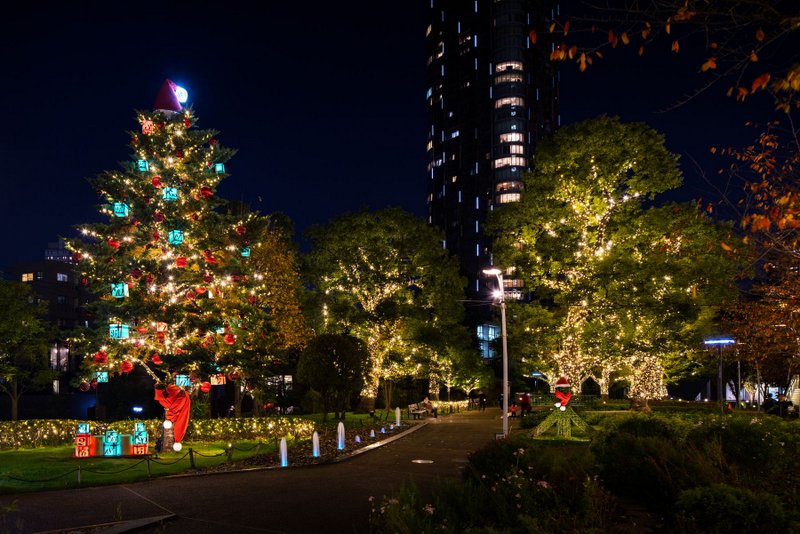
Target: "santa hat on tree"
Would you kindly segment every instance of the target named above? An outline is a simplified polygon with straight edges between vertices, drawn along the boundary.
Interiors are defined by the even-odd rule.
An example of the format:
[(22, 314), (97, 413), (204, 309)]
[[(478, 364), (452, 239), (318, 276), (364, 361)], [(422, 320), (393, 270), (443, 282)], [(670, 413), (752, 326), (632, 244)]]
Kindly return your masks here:
[(181, 111), (182, 107), (179, 101), (177, 93), (180, 88), (175, 83), (168, 79), (166, 79), (160, 89), (154, 104), (154, 111), (162, 111), (166, 113), (173, 113)]
[(567, 377), (562, 376), (555, 384), (555, 388), (568, 388), (571, 386), (566, 378)]

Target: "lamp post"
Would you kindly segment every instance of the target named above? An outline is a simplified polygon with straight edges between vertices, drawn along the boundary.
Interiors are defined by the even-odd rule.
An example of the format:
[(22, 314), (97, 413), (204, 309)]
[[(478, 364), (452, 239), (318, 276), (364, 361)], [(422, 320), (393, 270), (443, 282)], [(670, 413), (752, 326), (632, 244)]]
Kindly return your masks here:
[(708, 339), (704, 341), (704, 344), (711, 346), (717, 346), (718, 350), (718, 374), (717, 378), (718, 396), (719, 407), (721, 412), (724, 412), (724, 398), (723, 379), (722, 356), (722, 346), (730, 344), (734, 344), (736, 340), (729, 338), (718, 338), (716, 339)]
[(499, 301), (501, 312), (502, 359), (502, 420), (503, 436), (508, 437), (509, 432), (508, 409), (509, 392), (508, 387), (509, 383), (508, 376), (507, 333), (506, 335), (506, 312), (504, 294), (504, 288), (502, 271), (495, 267), (483, 269), (483, 273), (487, 275), (493, 275), (497, 278), (498, 284), (498, 290), (493, 294)]

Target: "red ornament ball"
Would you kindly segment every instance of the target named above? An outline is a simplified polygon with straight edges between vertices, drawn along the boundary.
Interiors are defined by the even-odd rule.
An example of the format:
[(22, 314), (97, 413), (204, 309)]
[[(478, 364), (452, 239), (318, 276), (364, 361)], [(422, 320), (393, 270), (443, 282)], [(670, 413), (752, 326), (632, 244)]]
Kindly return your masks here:
[(85, 392), (89, 391), (90, 387), (90, 385), (88, 382), (84, 381), (79, 384), (79, 390), (83, 392)]
[(155, 131), (155, 126), (152, 120), (144, 120), (142, 123), (142, 133), (146, 135), (152, 135)]
[(130, 373), (133, 369), (133, 364), (129, 361), (123, 361), (120, 366), (120, 369), (122, 373)]
[(187, 265), (187, 259), (184, 257), (180, 257), (176, 258), (176, 267), (181, 268), (185, 268)]
[(107, 242), (108, 245), (115, 250), (119, 248), (120, 244), (120, 242), (112, 238), (109, 238)]
[(158, 353), (153, 353), (151, 360), (155, 365), (159, 365), (163, 364), (163, 361)]
[(184, 153), (183, 150), (179, 149), (177, 150), (176, 150), (175, 154), (177, 158), (181, 159), (184, 157)]
[(108, 356), (106, 352), (102, 351), (99, 351), (94, 354), (93, 358), (96, 363), (100, 364), (104, 364), (108, 361)]
[(203, 381), (200, 386), (200, 390), (205, 393), (207, 393), (211, 390), (211, 386), (210, 382), (206, 381)]
[(204, 282), (209, 283), (213, 281), (213, 275), (211, 274), (207, 274), (203, 276), (203, 280)]
[(245, 226), (241, 225), (240, 225), (238, 226), (237, 226), (236, 230), (239, 235), (243, 235), (246, 233), (247, 229)]
[(152, 185), (156, 187), (161, 187), (163, 186), (160, 176), (154, 176), (152, 180)]
[(73, 254), (72, 252), (72, 261), (76, 263), (82, 260), (83, 256), (82, 254), (78, 252), (74, 252)]
[(189, 118), (185, 118), (184, 121), (184, 126), (187, 128), (191, 127), (191, 121)]
[(165, 215), (164, 214), (160, 212), (156, 212), (153, 216), (153, 220), (156, 222), (161, 222), (165, 219)]
[(143, 273), (142, 272), (140, 269), (134, 269), (132, 270), (131, 271), (131, 276), (135, 279), (137, 279), (141, 277)]
[(224, 342), (229, 345), (233, 345), (236, 341), (236, 339), (235, 335), (229, 333), (224, 335)]
[(200, 191), (201, 195), (204, 199), (208, 199), (212, 197), (214, 193), (212, 189), (211, 188), (207, 186), (203, 186)]
[(196, 294), (193, 289), (190, 289), (186, 292), (185, 297), (190, 300), (191, 300), (195, 299), (197, 295)]

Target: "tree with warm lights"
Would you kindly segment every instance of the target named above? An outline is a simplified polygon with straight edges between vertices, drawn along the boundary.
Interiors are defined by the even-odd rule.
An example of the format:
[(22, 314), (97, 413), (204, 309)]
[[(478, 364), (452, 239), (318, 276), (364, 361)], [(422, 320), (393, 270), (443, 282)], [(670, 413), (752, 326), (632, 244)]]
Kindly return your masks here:
[(590, 376), (623, 368), (633, 374), (634, 392), (646, 398), (659, 396), (663, 389), (664, 368), (699, 341), (699, 333), (708, 323), (721, 299), (735, 291), (732, 281), (738, 267), (730, 226), (716, 224), (690, 204), (647, 208), (644, 203), (682, 183), (676, 157), (667, 151), (661, 136), (643, 124), (622, 124), (615, 118), (602, 117), (564, 128), (537, 150), (536, 167), (525, 179), (526, 190), (521, 202), (496, 211), (493, 226), (497, 230), (496, 255), (501, 262), (514, 266), (534, 296), (533, 307), (546, 309), (531, 315), (528, 322), (511, 321), (512, 335), (530, 336), (555, 319), (556, 327), (547, 335), (539, 335), (544, 353), (533, 357), (550, 362), (550, 376), (563, 376), (577, 387)]
[(273, 274), (266, 263), (272, 238), (269, 219), (254, 213), (235, 213), (224, 209), (226, 202), (215, 194), (218, 184), (226, 175), (225, 164), (235, 151), (222, 146), (216, 139), (217, 131), (196, 129), (197, 118), (191, 108), (183, 108), (178, 99), (186, 93), (168, 80), (159, 95), (153, 112), (137, 112), (139, 130), (131, 133), (132, 161), (118, 171), (106, 171), (91, 181), (103, 202), (98, 208), (107, 221), (80, 227), (84, 238), (68, 242), (84, 282), (99, 298), (92, 308), (99, 328), (88, 340), (83, 390), (87, 389), (99, 371), (127, 374), (140, 365), (163, 391), (181, 394), (198, 389), (210, 391), (210, 377), (239, 381), (247, 371), (242, 364), (267, 355), (271, 351), (297, 342), (268, 309), (276, 306), (269, 291)]
[[(362, 394), (362, 407), (373, 410), (380, 384), (390, 385), (392, 380), (407, 375), (419, 377), (430, 370), (428, 364), (432, 345), (420, 339), (420, 324), (427, 323), (429, 327), (443, 331), (455, 327), (461, 319), (464, 282), (459, 275), (457, 261), (441, 246), (442, 236), (422, 221), (399, 209), (392, 208), (374, 212), (363, 212), (337, 217), (324, 226), (311, 229), (308, 233), (314, 247), (306, 257), (306, 269), (313, 292), (313, 306), (317, 311), (319, 332), (346, 332), (363, 339), (370, 353), (369, 371)], [(437, 357), (446, 359), (448, 353), (440, 352)]]

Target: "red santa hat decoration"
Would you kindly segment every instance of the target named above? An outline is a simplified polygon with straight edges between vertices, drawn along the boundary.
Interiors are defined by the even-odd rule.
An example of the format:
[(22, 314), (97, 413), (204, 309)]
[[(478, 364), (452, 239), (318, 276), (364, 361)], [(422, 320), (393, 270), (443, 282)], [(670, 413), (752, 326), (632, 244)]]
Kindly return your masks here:
[(567, 391), (562, 391), (558, 389), (561, 388), (567, 389), (571, 387), (566, 377), (562, 376), (555, 384), (555, 395), (558, 400), (559, 401), (555, 403), (555, 407), (562, 411), (565, 411), (568, 404), (571, 399), (571, 392)]
[(162, 85), (154, 104), (154, 110), (170, 113), (178, 112), (182, 110), (181, 104), (186, 102), (188, 98), (187, 91), (167, 78)]

